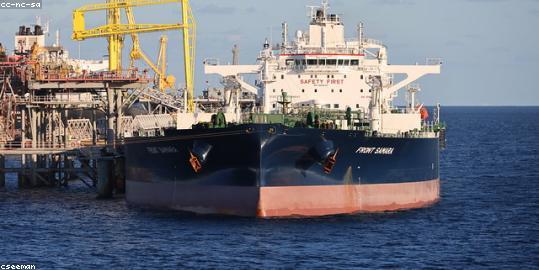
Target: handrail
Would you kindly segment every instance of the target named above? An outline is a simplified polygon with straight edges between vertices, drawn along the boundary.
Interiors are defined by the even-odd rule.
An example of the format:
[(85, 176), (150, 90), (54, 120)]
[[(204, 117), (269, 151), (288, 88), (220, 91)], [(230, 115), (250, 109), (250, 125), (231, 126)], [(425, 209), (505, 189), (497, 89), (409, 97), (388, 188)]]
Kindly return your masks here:
[(376, 45), (385, 47), (385, 46), (382, 41), (370, 38), (366, 38), (362, 40), (364, 41), (363, 42), (367, 44)]
[(39, 81), (149, 81), (149, 77), (148, 77), (146, 72), (139, 73), (137, 70), (125, 70), (117, 72), (111, 72), (107, 71), (103, 72), (87, 72), (77, 73), (67, 70), (40, 70), (36, 75), (36, 80)]
[(345, 54), (361, 56), (360, 52), (358, 48), (327, 48), (323, 49), (319, 48), (302, 48), (300, 49), (285, 49), (281, 51), (281, 55), (294, 55), (315, 54)]
[(434, 58), (430, 57), (432, 58), (426, 58), (426, 65), (442, 65), (442, 58)]
[(26, 97), (16, 96), (16, 102), (20, 104), (32, 104), (32, 103), (36, 104), (43, 103), (41, 104), (50, 103), (67, 103), (92, 104), (101, 102), (104, 100), (98, 95), (93, 95), (89, 96), (89, 99), (83, 98), (86, 97), (77, 94), (63, 93), (60, 95), (34, 96)]

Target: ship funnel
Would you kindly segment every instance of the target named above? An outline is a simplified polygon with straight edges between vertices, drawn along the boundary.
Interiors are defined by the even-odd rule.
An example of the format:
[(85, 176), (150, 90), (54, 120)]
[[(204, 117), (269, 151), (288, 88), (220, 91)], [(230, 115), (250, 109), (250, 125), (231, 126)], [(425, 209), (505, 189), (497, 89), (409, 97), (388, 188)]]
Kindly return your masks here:
[(322, 19), (324, 16), (324, 11), (321, 9), (319, 9), (316, 14), (317, 19)]

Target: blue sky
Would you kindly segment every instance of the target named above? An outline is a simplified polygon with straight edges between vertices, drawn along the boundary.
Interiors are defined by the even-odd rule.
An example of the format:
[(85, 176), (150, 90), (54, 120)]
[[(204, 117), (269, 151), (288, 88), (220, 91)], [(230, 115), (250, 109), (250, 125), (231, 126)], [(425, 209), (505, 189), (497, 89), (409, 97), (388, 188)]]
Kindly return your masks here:
[[(355, 26), (360, 21), (365, 23), (367, 36), (384, 41), (389, 48), (390, 63), (405, 64), (424, 63), (426, 57), (440, 57), (445, 60), (441, 75), (431, 75), (420, 80), (423, 90), (420, 97), (422, 101), (428, 104), (439, 102), (445, 105), (539, 105), (539, 89), (534, 83), (539, 74), (539, 0), (460, 0), (450, 1), (428, 0), (334, 0), (330, 2), (333, 12), (343, 14), (348, 36), (354, 36)], [(198, 23), (197, 62), (196, 82), (198, 91), (205, 87), (206, 78), (202, 71), (202, 61), (206, 58), (220, 58), (222, 63), (230, 61), (232, 44), (238, 44), (241, 49), (241, 63), (253, 64), (265, 38), (270, 38), (272, 29), (275, 42), (279, 40), (281, 21), (288, 21), (292, 33), (307, 26), (306, 5), (319, 5), (317, 0), (274, 0), (270, 1), (248, 0), (191, 0)], [(0, 10), (0, 42), (13, 50), (13, 36), (19, 25), (35, 23), (35, 16), (40, 15), (51, 20), (51, 30), (60, 29), (62, 44), (76, 57), (78, 53), (78, 43), (70, 40), (72, 9), (88, 3), (104, 2), (104, 0), (43, 0), (43, 10)], [(162, 8), (139, 8), (134, 12), (139, 23), (177, 22), (181, 12), (175, 6), (171, 5)], [(179, 33), (169, 32), (169, 70), (183, 82)], [(81, 42), (82, 58), (100, 58), (106, 54), (107, 44), (103, 38)], [(149, 34), (142, 37), (144, 52), (156, 59), (159, 34)], [(90, 26), (104, 23), (104, 12), (87, 15)], [(52, 34), (48, 41), (53, 42)]]

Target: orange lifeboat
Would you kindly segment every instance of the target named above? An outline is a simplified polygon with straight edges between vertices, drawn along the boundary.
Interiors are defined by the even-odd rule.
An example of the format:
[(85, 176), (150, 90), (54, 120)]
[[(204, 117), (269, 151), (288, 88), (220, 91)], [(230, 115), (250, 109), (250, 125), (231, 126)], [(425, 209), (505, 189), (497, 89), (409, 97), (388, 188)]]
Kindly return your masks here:
[(425, 107), (421, 107), (420, 111), (421, 119), (425, 121), (426, 120), (429, 118), (429, 113), (427, 108)]

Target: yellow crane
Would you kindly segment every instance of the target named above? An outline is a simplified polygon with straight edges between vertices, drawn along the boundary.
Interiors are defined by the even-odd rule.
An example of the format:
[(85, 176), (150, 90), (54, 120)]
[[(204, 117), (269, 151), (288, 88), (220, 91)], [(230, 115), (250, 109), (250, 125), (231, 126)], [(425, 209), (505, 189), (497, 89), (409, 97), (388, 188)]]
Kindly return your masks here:
[(157, 67), (159, 72), (155, 72), (158, 73), (158, 84), (160, 89), (167, 89), (172, 88), (175, 83), (175, 77), (171, 75), (167, 75), (166, 73), (167, 67), (167, 53), (166, 55), (167, 48), (167, 44), (168, 40), (167, 36), (163, 35), (160, 39), (160, 48), (158, 56)]
[[(183, 33), (183, 52), (187, 101), (186, 107), (188, 112), (194, 112), (194, 106), (193, 98), (194, 94), (194, 72), (196, 29), (196, 25), (189, 2), (189, 0), (108, 0), (107, 3), (94, 4), (86, 5), (73, 11), (73, 39), (80, 41), (91, 38), (107, 37), (109, 44), (109, 71), (122, 71), (122, 51), (124, 43), (124, 35), (130, 35), (133, 40), (133, 49), (130, 56), (135, 59), (143, 59), (154, 71), (159, 78), (160, 87), (166, 88), (170, 83), (174, 84), (174, 78), (161, 72), (166, 72), (166, 63), (162, 62), (157, 66), (141, 51), (138, 34), (158, 31), (181, 30)], [(180, 3), (182, 11), (182, 23), (170, 24), (135, 24), (132, 8), (145, 6), (169, 4), (170, 3)], [(85, 16), (85, 12), (103, 11), (107, 11), (107, 24), (90, 29), (86, 29)], [(125, 10), (128, 22), (124, 24), (121, 21), (121, 9)], [(160, 55), (161, 61), (166, 61), (165, 57), (166, 44), (164, 49), (160, 48)], [(163, 47), (163, 42), (167, 43), (165, 38), (160, 45)]]
[[(131, 35), (133, 46), (131, 51), (130, 56), (131, 61), (130, 66), (134, 66), (134, 61), (140, 59), (144, 60), (149, 67), (153, 70), (156, 75), (156, 79), (159, 90), (163, 92), (167, 89), (172, 89), (174, 86), (176, 80), (174, 76), (166, 74), (166, 56), (167, 42), (168, 38), (166, 36), (162, 36), (160, 40), (159, 58), (157, 64), (154, 64), (146, 54), (142, 51), (140, 44), (140, 40), (137, 33), (132, 33)], [(131, 25), (135, 25), (135, 19), (131, 8), (129, 6), (125, 11), (128, 22)]]

